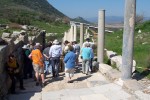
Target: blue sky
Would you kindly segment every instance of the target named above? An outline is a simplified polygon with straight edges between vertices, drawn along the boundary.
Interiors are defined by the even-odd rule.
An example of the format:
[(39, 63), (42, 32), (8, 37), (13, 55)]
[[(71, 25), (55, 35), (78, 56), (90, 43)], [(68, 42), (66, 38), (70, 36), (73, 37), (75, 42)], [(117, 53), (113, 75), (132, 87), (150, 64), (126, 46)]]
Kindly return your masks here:
[[(98, 11), (101, 9), (105, 9), (106, 11), (106, 16), (123, 16), (124, 14), (124, 6), (125, 0), (48, 0), (49, 3), (57, 9), (66, 15), (71, 18), (74, 18), (80, 16), (84, 18), (88, 18), (97, 17), (98, 15)], [(149, 7), (150, 3), (150, 0), (137, 0), (136, 5), (137, 3), (136, 8), (136, 10), (137, 14), (144, 15), (146, 17), (150, 17), (150, 5)]]

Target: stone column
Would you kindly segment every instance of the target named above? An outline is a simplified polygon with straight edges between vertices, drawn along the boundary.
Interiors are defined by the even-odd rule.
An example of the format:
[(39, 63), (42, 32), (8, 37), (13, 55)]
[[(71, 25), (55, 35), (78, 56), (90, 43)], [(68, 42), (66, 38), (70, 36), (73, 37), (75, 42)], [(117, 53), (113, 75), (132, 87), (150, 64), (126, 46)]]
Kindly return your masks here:
[(82, 23), (80, 23), (80, 46), (81, 48), (83, 43), (84, 37), (84, 24)]
[(71, 31), (70, 35), (71, 37), (70, 36), (71, 40), (70, 42), (74, 40), (74, 27), (75, 26), (71, 25), (71, 29), (70, 33)]
[(136, 0), (125, 0), (125, 7), (124, 22), (124, 27), (123, 40), (123, 44), (122, 59), (122, 80), (129, 79), (131, 79), (132, 75), (133, 58), (133, 52), (134, 36), (135, 21), (136, 11)]
[(74, 41), (77, 41), (77, 27), (78, 26), (74, 25)]
[(86, 29), (86, 35), (88, 33), (88, 29)]
[(87, 36), (88, 32), (88, 29), (86, 28), (85, 33)]
[(104, 55), (104, 40), (105, 26), (105, 10), (100, 10), (99, 12), (98, 25), (98, 39), (97, 52), (98, 61), (99, 63), (103, 63)]
[(63, 41), (67, 40), (67, 33), (65, 31), (64, 36), (64, 37)]
[(70, 28), (69, 30), (66, 34), (66, 38), (69, 42), (71, 40), (69, 39), (70, 37), (69, 38), (70, 32)]
[(90, 38), (90, 34), (88, 33), (89, 27), (87, 27), (87, 38)]
[(72, 28), (71, 26), (67, 34), (67, 39), (70, 43), (72, 40)]

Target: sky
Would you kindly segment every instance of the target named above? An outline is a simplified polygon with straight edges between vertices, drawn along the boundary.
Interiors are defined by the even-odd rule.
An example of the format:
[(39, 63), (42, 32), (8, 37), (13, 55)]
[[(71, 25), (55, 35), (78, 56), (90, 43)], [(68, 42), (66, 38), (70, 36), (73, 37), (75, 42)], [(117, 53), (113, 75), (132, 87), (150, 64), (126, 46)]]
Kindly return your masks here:
[[(48, 0), (49, 3), (58, 10), (64, 14), (71, 18), (75, 18), (79, 16), (84, 18), (88, 18), (97, 17), (98, 15), (98, 11), (102, 9), (103, 9), (107, 12), (105, 12), (106, 16), (124, 16), (124, 8), (125, 0)], [(145, 17), (150, 17), (150, 5), (149, 7), (150, 3), (150, 0), (136, 0), (136, 13), (139, 15), (143, 15)]]

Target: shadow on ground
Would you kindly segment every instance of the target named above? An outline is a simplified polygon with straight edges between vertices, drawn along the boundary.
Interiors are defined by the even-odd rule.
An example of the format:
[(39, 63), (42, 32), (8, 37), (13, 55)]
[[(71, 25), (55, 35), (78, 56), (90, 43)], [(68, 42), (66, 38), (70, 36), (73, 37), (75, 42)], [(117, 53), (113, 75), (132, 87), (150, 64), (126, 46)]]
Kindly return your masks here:
[(149, 75), (150, 75), (150, 69), (145, 69), (144, 71), (140, 72), (139, 71), (135, 71), (133, 75), (133, 79), (140, 80), (144, 78)]
[(26, 79), (24, 80), (24, 84), (25, 90), (20, 90), (19, 87), (19, 82), (17, 82), (16, 89), (16, 94), (8, 94), (8, 99), (6, 100), (29, 100), (33, 98), (31, 97), (35, 97), (36, 95), (37, 99), (38, 100), (39, 97), (40, 99), (40, 92), (42, 91), (42, 87), (40, 85), (38, 86), (35, 85), (36, 81), (35, 83), (34, 79), (29, 78), (31, 79)]

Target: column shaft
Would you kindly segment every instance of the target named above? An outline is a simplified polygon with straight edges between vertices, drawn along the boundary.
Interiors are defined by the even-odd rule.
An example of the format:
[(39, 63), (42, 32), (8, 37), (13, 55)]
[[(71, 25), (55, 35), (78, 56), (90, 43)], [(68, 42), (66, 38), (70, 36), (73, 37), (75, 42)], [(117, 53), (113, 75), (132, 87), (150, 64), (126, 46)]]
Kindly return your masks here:
[(84, 37), (84, 24), (82, 23), (80, 23), (80, 46), (81, 48), (83, 43)]
[(105, 29), (105, 10), (100, 10), (99, 12), (98, 25), (98, 39), (97, 52), (98, 61), (99, 63), (103, 63), (104, 55), (104, 41), (105, 35), (104, 37)]
[(74, 41), (77, 41), (77, 27), (78, 26), (74, 25)]
[(123, 40), (123, 44), (122, 59), (122, 79), (130, 79), (132, 77), (132, 73), (133, 59), (133, 52), (134, 36), (135, 21), (136, 9), (136, 0), (125, 0), (125, 8), (124, 23), (124, 27)]

